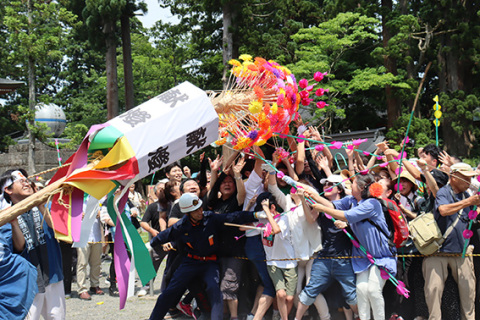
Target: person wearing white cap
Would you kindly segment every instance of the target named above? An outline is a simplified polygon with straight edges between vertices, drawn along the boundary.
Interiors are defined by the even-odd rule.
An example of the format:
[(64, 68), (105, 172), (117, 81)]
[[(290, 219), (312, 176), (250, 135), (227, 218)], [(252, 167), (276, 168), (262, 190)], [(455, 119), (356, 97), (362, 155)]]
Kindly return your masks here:
[[(434, 209), (434, 215), (441, 233), (445, 234), (447, 229), (452, 229), (439, 250), (441, 253), (458, 254), (453, 256), (437, 255), (428, 256), (424, 259), (422, 268), (425, 281), (425, 296), (430, 315), (428, 319), (442, 319), (441, 306), (443, 292), (449, 268), (458, 285), (461, 307), (462, 319), (475, 319), (475, 276), (472, 256), (461, 257), (466, 239), (463, 235), (469, 223), (469, 212), (473, 210), (474, 206), (480, 205), (480, 197), (477, 193), (471, 196), (466, 192), (470, 185), (470, 179), (477, 174), (468, 164), (462, 162), (454, 164), (450, 167), (451, 172), (449, 184), (443, 187), (437, 192)], [(471, 248), (467, 248), (467, 253), (471, 253)]]
[(206, 290), (211, 306), (211, 319), (219, 320), (223, 319), (223, 303), (222, 296), (219, 286), (219, 267), (217, 261), (217, 254), (219, 247), (219, 233), (225, 222), (238, 223), (242, 224), (257, 221), (255, 212), (237, 212), (222, 214), (216, 214), (212, 212), (203, 212), (202, 202), (196, 194), (184, 193), (179, 200), (180, 211), (186, 215), (171, 227), (161, 232), (151, 240), (147, 246), (156, 247), (174, 240), (181, 242), (185, 245), (187, 256), (176, 270), (169, 284), (159, 297), (149, 319), (163, 319), (169, 308), (176, 303), (191, 281), (198, 278), (202, 278), (206, 284)]

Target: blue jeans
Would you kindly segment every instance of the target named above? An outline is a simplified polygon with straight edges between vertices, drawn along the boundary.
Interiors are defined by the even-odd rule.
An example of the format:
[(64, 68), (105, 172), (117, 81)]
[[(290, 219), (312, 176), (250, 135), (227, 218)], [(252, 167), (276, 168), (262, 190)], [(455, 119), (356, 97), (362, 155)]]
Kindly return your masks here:
[(356, 284), (356, 280), (350, 259), (326, 259), (318, 258), (313, 262), (310, 280), (306, 287), (302, 291), (299, 296), (299, 299), (302, 304), (309, 306), (313, 303), (318, 295), (323, 292), (336, 280), (340, 283), (345, 301), (350, 305), (357, 305)]
[(263, 284), (264, 288), (263, 294), (272, 297), (276, 297), (276, 291), (273, 283), (268, 272), (266, 261), (266, 257), (262, 242), (260, 235), (255, 236), (246, 238), (245, 249), (246, 254), (248, 259), (253, 262), (258, 272)]
[(223, 320), (223, 304), (222, 295), (219, 286), (219, 267), (217, 261), (199, 261), (186, 257), (174, 274), (170, 282), (164, 291), (159, 296), (150, 317), (150, 320), (163, 320), (170, 307), (175, 307), (175, 305), (180, 299), (187, 288), (187, 285), (195, 279), (202, 279), (206, 284), (206, 292), (211, 305), (211, 319), (216, 320)]

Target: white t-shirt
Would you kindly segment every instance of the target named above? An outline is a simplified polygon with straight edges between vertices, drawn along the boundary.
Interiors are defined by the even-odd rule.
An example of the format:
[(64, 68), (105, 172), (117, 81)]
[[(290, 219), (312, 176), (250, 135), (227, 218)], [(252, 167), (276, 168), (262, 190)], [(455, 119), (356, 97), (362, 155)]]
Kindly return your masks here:
[[(282, 259), (295, 259), (295, 252), (292, 241), (292, 235), (288, 221), (288, 217), (285, 215), (278, 218), (277, 223), (282, 231), (275, 235), (272, 234), (268, 237), (262, 239), (267, 260), (267, 265), (270, 265), (285, 269), (290, 268), (294, 268), (298, 265), (296, 260), (281, 260)], [(267, 219), (262, 219), (262, 223), (268, 223)], [(279, 258), (280, 260), (274, 260)]]
[[(243, 210), (246, 210), (246, 208), (251, 199), (256, 195), (260, 194), (264, 191), (263, 184), (263, 179), (253, 170), (244, 184), (246, 193), (246, 195), (243, 206)], [(259, 230), (254, 230), (252, 229), (245, 232), (246, 237), (251, 237), (259, 235), (262, 232)], [(252, 211), (254, 209), (249, 209)]]

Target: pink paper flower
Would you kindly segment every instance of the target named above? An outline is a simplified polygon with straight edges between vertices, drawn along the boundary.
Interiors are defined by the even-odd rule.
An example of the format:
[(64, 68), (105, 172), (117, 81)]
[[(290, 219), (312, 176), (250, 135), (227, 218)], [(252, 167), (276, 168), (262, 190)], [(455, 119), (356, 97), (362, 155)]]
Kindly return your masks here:
[(284, 98), (284, 94), (280, 94), (277, 99), (277, 105), (279, 105), (279, 106), (283, 105), (285, 97)]
[(327, 106), (329, 105), (324, 102), (324, 101), (320, 101), (316, 103), (317, 108), (321, 109), (325, 107), (326, 106)]
[(463, 237), (466, 239), (470, 239), (473, 235), (473, 231), (472, 231), (468, 229), (467, 229), (463, 231)]
[(390, 276), (386, 270), (382, 269), (380, 269), (381, 277), (382, 279), (387, 280), (391, 277)]
[(319, 144), (315, 146), (315, 150), (318, 152), (319, 152), (323, 151), (324, 147), (324, 146), (323, 144)]
[(329, 89), (326, 89), (321, 88), (317, 89), (315, 93), (317, 97), (318, 96), (322, 96), (327, 92), (329, 92)]
[(406, 289), (404, 282), (403, 282), (399, 280), (398, 279), (398, 283), (396, 289), (397, 293), (406, 297), (407, 298), (409, 298), (409, 291), (410, 290)]
[(313, 89), (313, 85), (309, 85), (311, 86), (307, 86), (305, 89), (309, 92), (311, 92)]
[(385, 162), (379, 165), (379, 166), (383, 168), (387, 167), (388, 166), (388, 162)]
[(314, 99), (305, 98), (307, 99), (303, 99), (302, 98), (301, 103), (303, 106), (308, 106), (313, 100)]
[(327, 73), (315, 72), (314, 75), (314, 80), (318, 82), (323, 80), (324, 76), (328, 74)]
[(280, 180), (281, 179), (286, 175), (281, 171), (278, 171), (280, 172), (277, 172), (277, 176)]
[(371, 154), (369, 152), (365, 151), (363, 151), (364, 156), (365, 155), (368, 156)]
[(368, 139), (356, 139), (355, 141), (354, 139), (352, 143), (357, 146), (358, 146), (364, 142), (368, 141), (366, 140)]
[(352, 150), (353, 150), (354, 146), (353, 144), (349, 144), (348, 146), (347, 144), (347, 149)]
[(306, 79), (301, 79), (298, 84), (299, 84), (299, 86), (303, 89), (305, 89), (308, 85), (308, 80)]
[(359, 173), (363, 175), (365, 175), (369, 173), (369, 171), (370, 170), (366, 169), (359, 172)]
[(343, 144), (343, 143), (339, 141), (335, 141), (331, 143), (331, 147), (329, 148), (334, 149), (338, 149), (342, 148)]
[(304, 99), (305, 99), (309, 97), (309, 92), (304, 90), (305, 91), (300, 91), (300, 93), (299, 93), (301, 98)]
[(476, 210), (471, 210), (470, 212), (469, 210), (468, 216), (470, 220), (474, 220), (477, 217), (478, 213)]
[(394, 190), (397, 191), (401, 191), (402, 189), (402, 185), (398, 183), (397, 182), (394, 186)]
[(290, 191), (291, 194), (295, 194), (297, 191), (293, 186)]
[(300, 143), (304, 142), (304, 139), (302, 139), (306, 137), (303, 135), (299, 135), (297, 139), (297, 142)]
[(399, 175), (403, 172), (403, 168), (399, 167), (395, 170), (395, 174), (398, 176)]

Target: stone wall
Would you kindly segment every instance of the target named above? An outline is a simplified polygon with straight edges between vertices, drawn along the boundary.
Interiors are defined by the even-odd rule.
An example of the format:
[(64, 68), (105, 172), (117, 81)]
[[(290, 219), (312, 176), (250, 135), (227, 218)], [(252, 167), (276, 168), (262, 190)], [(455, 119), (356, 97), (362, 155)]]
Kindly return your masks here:
[[(20, 168), (27, 169), (27, 164), (28, 148), (27, 144), (17, 144), (9, 146), (9, 149), (7, 153), (0, 154), (0, 174), (9, 169)], [(38, 142), (35, 145), (35, 163), (36, 173), (60, 166), (59, 165), (57, 152), (56, 148), (52, 148), (42, 143)], [(62, 159), (62, 164), (77, 150), (72, 150), (60, 149), (60, 156)], [(53, 171), (41, 176), (45, 180), (51, 179), (56, 171)], [(29, 176), (33, 174), (28, 171)]]

